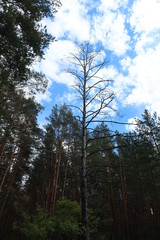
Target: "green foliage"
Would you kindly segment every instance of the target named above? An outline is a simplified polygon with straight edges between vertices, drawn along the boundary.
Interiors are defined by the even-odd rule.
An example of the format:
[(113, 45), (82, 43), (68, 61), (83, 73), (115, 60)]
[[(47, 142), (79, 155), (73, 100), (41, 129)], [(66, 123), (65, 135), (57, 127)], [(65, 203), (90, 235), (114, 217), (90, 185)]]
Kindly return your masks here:
[(89, 230), (90, 234), (94, 234), (93, 235), (97, 232), (97, 230), (99, 223), (100, 219), (99, 218), (95, 216), (93, 209), (89, 208), (91, 209), (88, 209), (88, 213), (89, 223)]
[(56, 11), (56, 9), (60, 4), (59, 0), (54, 1), (44, 0), (46, 1), (34, 0), (16, 0), (12, 1), (6, 0), (2, 0), (0, 4), (0, 10), (1, 27), (0, 34), (1, 38), (0, 49), (1, 63), (0, 68), (0, 72), (5, 80), (7, 79), (11, 81), (21, 82), (27, 79), (30, 72), (30, 64), (34, 61), (36, 57), (42, 57), (44, 53), (44, 49), (48, 46), (49, 42), (53, 39), (51, 35), (47, 33), (46, 27), (42, 27), (40, 22), (43, 18), (48, 16), (52, 17)]
[(24, 189), (24, 182), (28, 176), (28, 170), (30, 166), (30, 159), (33, 161), (40, 144), (40, 130), (37, 126), (37, 115), (41, 109), (40, 105), (36, 104), (34, 97), (36, 92), (39, 91), (43, 92), (46, 89), (47, 81), (45, 77), (42, 73), (38, 73), (32, 70), (33, 69), (32, 64), (43, 57), (45, 49), (49, 46), (50, 41), (54, 39), (47, 31), (46, 26), (42, 26), (41, 21), (46, 17), (53, 17), (57, 9), (60, 5), (60, 0), (0, 0), (0, 17), (1, 21), (0, 26), (0, 105), (0, 178), (1, 189), (0, 202), (1, 209), (0, 220), (1, 224), (0, 229), (2, 239), (6, 239), (6, 234), (8, 234), (12, 223), (16, 218), (13, 207), (14, 203), (13, 199), (18, 199), (20, 195), (20, 190)]
[(80, 225), (81, 215), (81, 211), (80, 207), (76, 201), (73, 201), (73, 202), (67, 199), (63, 198), (63, 199), (58, 201), (56, 205), (55, 213), (53, 217), (53, 218), (50, 219), (49, 226), (51, 236), (54, 237), (55, 240), (59, 240), (61, 239), (68, 240), (73, 239), (71, 240), (76, 240), (78, 236), (81, 232)]
[(103, 207), (101, 201), (98, 207), (98, 205), (97, 205), (94, 210), (94, 215), (96, 215), (99, 220), (97, 223), (96, 229), (96, 233), (95, 231), (94, 236), (92, 233), (91, 236), (92, 238), (92, 234), (94, 238), (92, 239), (97, 240), (109, 240), (111, 235), (112, 230), (112, 226), (113, 220), (110, 216), (109, 210), (108, 207), (109, 207), (108, 204), (104, 204)]
[(62, 200), (57, 201), (55, 212), (55, 213), (53, 217), (49, 217), (44, 209), (39, 206), (38, 205), (35, 214), (33, 215), (26, 213), (23, 214), (23, 223), (17, 222), (14, 223), (13, 228), (16, 233), (20, 232), (20, 236), (22, 236), (22, 239), (33, 240), (39, 240), (37, 239), (44, 240), (48, 239), (61, 240), (68, 240), (73, 239), (71, 240), (76, 240), (78, 236), (81, 232), (80, 226), (81, 212), (80, 207), (77, 202), (73, 202), (69, 200), (63, 198)]
[(39, 205), (36, 210), (36, 212), (33, 216), (29, 214), (25, 213), (23, 215), (23, 221), (20, 225), (20, 223), (14, 223), (13, 228), (15, 230), (19, 230), (21, 234), (22, 237), (25, 237), (25, 239), (29, 239), (38, 240), (38, 239), (42, 240), (47, 238), (47, 230), (48, 218), (47, 214), (44, 209), (42, 209)]

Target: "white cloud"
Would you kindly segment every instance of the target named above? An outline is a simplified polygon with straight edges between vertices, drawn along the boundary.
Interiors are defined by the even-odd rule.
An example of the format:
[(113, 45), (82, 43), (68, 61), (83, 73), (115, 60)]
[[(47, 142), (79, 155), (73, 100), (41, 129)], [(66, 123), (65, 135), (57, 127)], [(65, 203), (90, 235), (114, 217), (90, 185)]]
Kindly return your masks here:
[(66, 86), (70, 86), (72, 85), (74, 81), (73, 77), (72, 77), (65, 73), (65, 69), (67, 69), (69, 62), (67, 61), (67, 57), (69, 56), (72, 51), (73, 53), (75, 49), (75, 45), (72, 41), (66, 40), (59, 40), (59, 41), (52, 43), (49, 48), (46, 52), (45, 57), (45, 59), (40, 62), (42, 63), (38, 63), (38, 66), (45, 75), (50, 79), (58, 83), (62, 83), (68, 85)]
[[(62, 0), (62, 6), (56, 15), (54, 21), (44, 19), (49, 31), (52, 35), (57, 37), (58, 41), (51, 44), (49, 48), (46, 52), (45, 59), (38, 66), (41, 70), (51, 80), (61, 84), (62, 83), (70, 87), (74, 82), (73, 76), (66, 74), (63, 70), (68, 68), (68, 63), (66, 59), (70, 52), (74, 52), (75, 47), (74, 40), (80, 41), (89, 40), (96, 44), (100, 42), (106, 51), (110, 49), (112, 59), (114, 65), (114, 59), (121, 64), (117, 66), (110, 65), (100, 73), (110, 79), (115, 80), (113, 86), (122, 106), (129, 105), (141, 106), (142, 104), (152, 111), (160, 109), (160, 96), (159, 92), (160, 86), (160, 46), (159, 42), (160, 36), (160, 1), (156, 0), (135, 0), (133, 5), (129, 5), (129, 0), (111, 0), (108, 1), (104, 0), (96, 1), (78, 0)], [(62, 100), (72, 101), (74, 96), (70, 93), (65, 93)], [(49, 89), (45, 96), (39, 96), (39, 99), (45, 99), (49, 102)], [(113, 52), (115, 57), (112, 57)]]
[[(136, 120), (138, 119), (138, 117), (135, 117), (135, 118), (130, 118), (128, 119), (128, 122), (130, 125), (126, 125), (126, 129), (127, 131), (135, 131), (136, 130), (136, 125), (134, 125), (136, 123)], [(133, 125), (132, 124), (133, 124)]]
[(113, 10), (116, 11), (119, 7), (123, 6), (124, 7), (127, 5), (128, 1), (129, 0), (122, 0), (124, 1), (120, 0), (112, 0), (108, 1), (104, 0), (101, 0), (101, 5), (100, 3), (99, 10), (102, 11), (110, 10), (113, 11)]
[(106, 70), (106, 75), (109, 77), (107, 78), (114, 81), (116, 79), (118, 72), (116, 68), (114, 67), (116, 66), (110, 65), (109, 65)]
[(128, 71), (128, 67), (131, 65), (132, 59), (128, 56), (127, 56), (121, 60), (120, 63), (123, 71)]
[(125, 15), (121, 13), (117, 10), (117, 12), (112, 11), (107, 8), (105, 12), (103, 7), (103, 11), (99, 13), (97, 17), (96, 14), (93, 19), (93, 26), (92, 37), (96, 43), (96, 41), (101, 41), (105, 48), (112, 51), (118, 56), (122, 55), (126, 53), (126, 51), (130, 49), (129, 43), (130, 39), (130, 37), (125, 26)]
[(121, 104), (121, 106), (126, 106), (127, 102), (126, 104), (126, 99), (128, 95), (129, 95), (131, 90), (130, 89), (132, 85), (132, 83), (131, 79), (127, 76), (122, 75), (124, 74), (118, 73), (116, 77), (115, 76), (114, 89), (116, 96), (120, 102)]
[(138, 0), (134, 2), (133, 7), (131, 13), (130, 23), (131, 25), (134, 29), (135, 33), (147, 33), (152, 32), (160, 28), (160, 1), (158, 0)]
[(130, 48), (128, 43), (129, 43), (130, 38), (125, 27), (125, 19), (124, 15), (120, 14), (114, 19), (114, 21), (110, 30), (107, 34), (106, 46), (111, 50), (115, 52), (118, 56), (125, 54), (127, 50), (131, 49)]
[[(131, 45), (132, 47), (132, 52), (130, 56), (125, 55), (125, 57), (120, 60), (120, 62), (122, 69), (122, 74), (117, 74), (116, 79), (119, 81), (114, 84), (116, 90), (120, 89), (118, 96), (123, 105), (138, 106), (143, 106), (148, 108), (151, 112), (156, 111), (160, 113), (160, 97), (159, 93), (160, 85), (160, 46), (159, 42), (160, 34), (160, 1), (152, 0), (138, 0), (134, 2), (134, 3), (130, 11), (130, 16), (129, 20), (130, 26), (130, 32), (132, 35)], [(132, 44), (134, 40), (134, 45)]]
[(52, 101), (51, 96), (51, 94), (48, 89), (47, 89), (45, 93), (37, 93), (36, 96), (36, 101), (40, 103), (40, 102), (44, 101), (47, 102), (51, 102)]
[(62, 6), (57, 13), (54, 21), (47, 20), (47, 26), (48, 30), (52, 35), (57, 37), (58, 39), (61, 38), (67, 38), (71, 40), (76, 40), (81, 41), (88, 40), (89, 38), (90, 29), (90, 25), (89, 21), (87, 17), (87, 8), (85, 8), (85, 4), (81, 2), (81, 3), (77, 0), (62, 0)]
[(142, 36), (138, 38), (136, 42), (135, 48), (135, 52), (138, 54), (145, 51), (145, 49), (146, 49), (151, 46), (154, 42), (155, 41), (153, 37), (152, 35), (152, 37), (147, 35), (147, 34), (144, 33), (140, 35)]
[(64, 103), (69, 104), (76, 105), (77, 99), (77, 94), (74, 92), (65, 92), (61, 97), (60, 94), (57, 98), (57, 104), (63, 104)]
[[(142, 52), (133, 59), (132, 64), (129, 68), (129, 76), (134, 82), (134, 87), (131, 92), (128, 96), (126, 100), (127, 105), (128, 104), (138, 104), (136, 105), (144, 104), (148, 106), (152, 109), (154, 108), (155, 104), (160, 106), (160, 96), (159, 92), (160, 86), (160, 57), (159, 59), (160, 53), (160, 44), (158, 45), (157, 45), (155, 49), (148, 48), (146, 52)], [(158, 111), (159, 107), (157, 110)]]
[(130, 17), (129, 22), (131, 26), (131, 29), (135, 35), (134, 34), (135, 44), (135, 50), (137, 54), (141, 53), (141, 52), (146, 50), (146, 48), (153, 47), (159, 43), (160, 33), (160, 1), (156, 0), (147, 0), (149, 1), (143, 0), (137, 0), (133, 5), (131, 12), (131, 16)]

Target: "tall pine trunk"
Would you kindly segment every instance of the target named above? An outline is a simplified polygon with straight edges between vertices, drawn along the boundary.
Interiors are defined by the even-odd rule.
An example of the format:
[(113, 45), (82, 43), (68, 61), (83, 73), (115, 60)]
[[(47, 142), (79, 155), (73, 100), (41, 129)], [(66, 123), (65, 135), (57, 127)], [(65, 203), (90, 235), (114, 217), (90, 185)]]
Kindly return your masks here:
[[(86, 119), (86, 83), (87, 85), (86, 78), (86, 65), (84, 61), (84, 75), (83, 92), (83, 111), (82, 130), (82, 152), (81, 173), (81, 200), (82, 218), (82, 223), (84, 227), (84, 229), (83, 240), (89, 240), (89, 230), (88, 213), (87, 188), (87, 180), (86, 169), (87, 149), (87, 138)], [(85, 62), (85, 58), (83, 55), (83, 58)]]

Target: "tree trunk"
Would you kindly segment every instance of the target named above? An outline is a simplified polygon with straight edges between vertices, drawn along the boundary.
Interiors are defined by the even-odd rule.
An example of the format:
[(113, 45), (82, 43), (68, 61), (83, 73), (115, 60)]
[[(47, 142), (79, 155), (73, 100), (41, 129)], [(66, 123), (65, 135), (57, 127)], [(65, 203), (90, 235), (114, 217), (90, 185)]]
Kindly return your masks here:
[(15, 153), (18, 145), (19, 143), (19, 139), (18, 139), (15, 147), (14, 148), (13, 152), (11, 152), (11, 155), (9, 160), (8, 165), (2, 179), (0, 185), (0, 192), (2, 188), (7, 175), (12, 163), (14, 156)]
[(123, 201), (124, 208), (125, 218), (125, 224), (126, 228), (125, 226), (126, 230), (125, 229), (126, 234), (125, 232), (126, 238), (124, 239), (129, 239), (129, 228), (128, 230), (129, 224), (128, 213), (127, 198), (126, 184), (125, 179), (124, 165), (124, 163), (121, 163), (121, 160), (120, 163), (120, 177), (122, 189)]
[(54, 199), (55, 185), (56, 179), (57, 165), (58, 154), (59, 148), (59, 142), (57, 139), (56, 154), (55, 161), (53, 174), (52, 179), (52, 189), (51, 198), (50, 213), (49, 213), (51, 217), (53, 210), (53, 205)]
[(87, 146), (87, 138), (86, 119), (86, 73), (85, 62), (84, 64), (84, 77), (83, 94), (83, 117), (82, 136), (82, 161), (81, 166), (82, 170), (81, 185), (81, 199), (82, 217), (82, 223), (84, 227), (84, 229), (83, 240), (89, 240), (89, 231), (88, 214), (88, 210), (87, 191), (87, 185), (86, 166), (86, 162), (87, 154), (86, 150)]
[(115, 214), (116, 210), (115, 208), (114, 193), (112, 180), (112, 176), (110, 164), (109, 154), (107, 150), (106, 152), (106, 158), (107, 166), (108, 166), (107, 170), (109, 177), (109, 201), (110, 215), (113, 220), (113, 228), (112, 233), (113, 231), (113, 236), (115, 237), (117, 236), (117, 232), (118, 230), (116, 224), (116, 219)]
[(6, 136), (3, 142), (2, 146), (0, 150), (0, 162), (1, 160), (6, 147), (8, 138)]
[[(52, 195), (51, 207), (50, 214), (52, 216), (54, 212), (55, 208), (56, 198), (57, 191), (57, 187), (59, 176), (60, 162), (61, 162), (62, 148), (63, 139), (61, 136), (59, 151), (58, 153), (58, 149), (56, 155), (58, 159), (57, 172), (55, 168), (54, 183)], [(62, 128), (62, 137), (63, 135), (63, 126)]]
[[(3, 143), (0, 150), (0, 162), (1, 160), (6, 147), (8, 139), (7, 135), (5, 132)], [(12, 130), (14, 124), (14, 120), (13, 119), (12, 121), (8, 127), (7, 130), (8, 132)], [(13, 118), (14, 119), (14, 115)]]
[(62, 193), (62, 199), (64, 197), (64, 193), (66, 184), (67, 174), (68, 170), (69, 158), (69, 151), (70, 143), (68, 143), (68, 151), (67, 156), (65, 169), (64, 178), (63, 186)]

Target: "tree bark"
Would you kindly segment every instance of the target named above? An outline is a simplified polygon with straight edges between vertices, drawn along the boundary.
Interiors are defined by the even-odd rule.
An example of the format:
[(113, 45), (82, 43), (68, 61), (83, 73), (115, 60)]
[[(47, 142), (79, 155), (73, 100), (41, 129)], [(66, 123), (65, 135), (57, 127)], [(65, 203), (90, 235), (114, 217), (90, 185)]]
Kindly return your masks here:
[(69, 152), (70, 144), (70, 140), (69, 138), (68, 149), (67, 156), (65, 169), (64, 178), (63, 186), (62, 191), (62, 199), (64, 197), (64, 193), (66, 184), (67, 174), (68, 170), (69, 158)]
[(7, 175), (12, 163), (14, 156), (15, 153), (18, 145), (19, 144), (19, 140), (21, 139), (18, 139), (14, 148), (13, 152), (11, 152), (11, 155), (9, 160), (8, 165), (6, 169), (0, 184), (0, 192), (2, 188)]
[(84, 75), (83, 94), (83, 115), (82, 138), (82, 159), (81, 166), (82, 170), (81, 185), (81, 199), (82, 217), (82, 223), (84, 227), (84, 231), (83, 240), (89, 240), (89, 236), (88, 211), (87, 191), (87, 185), (86, 166), (86, 162), (87, 154), (86, 150), (87, 146), (87, 138), (86, 119), (86, 80), (86, 66), (84, 53), (83, 51), (84, 71)]
[(62, 140), (61, 138), (60, 148), (58, 162), (57, 171), (55, 185), (54, 189), (53, 202), (51, 213), (51, 215), (53, 215), (55, 208), (56, 198), (57, 192), (57, 188), (59, 176), (59, 172), (61, 160), (62, 150)]

